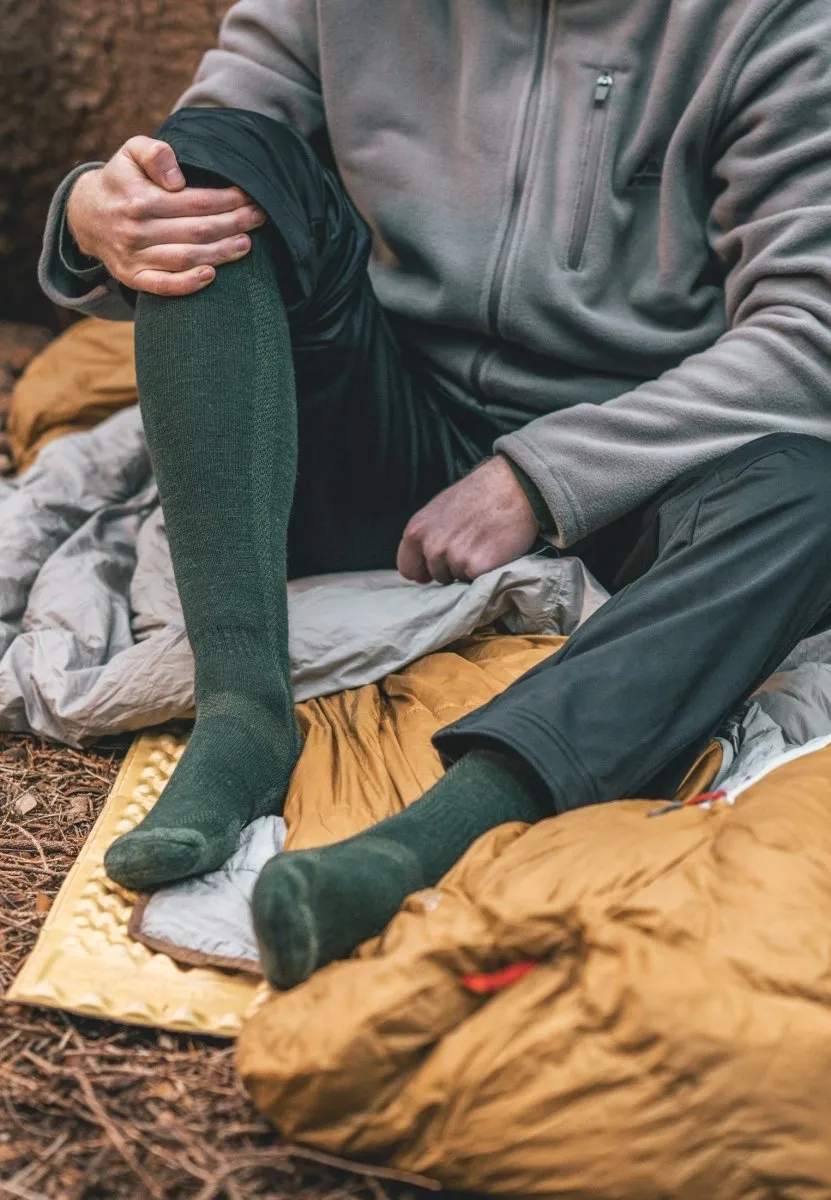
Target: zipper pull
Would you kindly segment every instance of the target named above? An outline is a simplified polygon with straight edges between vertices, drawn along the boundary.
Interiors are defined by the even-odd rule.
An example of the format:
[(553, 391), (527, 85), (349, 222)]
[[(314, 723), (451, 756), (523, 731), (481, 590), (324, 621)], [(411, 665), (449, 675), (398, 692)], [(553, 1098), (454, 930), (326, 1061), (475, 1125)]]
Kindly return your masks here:
[(597, 77), (594, 95), (595, 103), (601, 105), (605, 103), (613, 86), (614, 78), (609, 72), (603, 72)]

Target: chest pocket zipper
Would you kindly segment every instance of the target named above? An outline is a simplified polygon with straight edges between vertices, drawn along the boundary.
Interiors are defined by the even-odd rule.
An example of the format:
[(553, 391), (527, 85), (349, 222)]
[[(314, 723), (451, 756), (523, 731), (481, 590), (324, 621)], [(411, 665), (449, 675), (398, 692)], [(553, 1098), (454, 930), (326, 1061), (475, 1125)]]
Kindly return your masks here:
[(609, 98), (614, 82), (614, 76), (606, 70), (598, 75), (595, 84), (590, 119), (576, 206), (566, 263), (568, 269), (575, 270), (580, 266), (589, 230), (594, 205), (603, 148)]

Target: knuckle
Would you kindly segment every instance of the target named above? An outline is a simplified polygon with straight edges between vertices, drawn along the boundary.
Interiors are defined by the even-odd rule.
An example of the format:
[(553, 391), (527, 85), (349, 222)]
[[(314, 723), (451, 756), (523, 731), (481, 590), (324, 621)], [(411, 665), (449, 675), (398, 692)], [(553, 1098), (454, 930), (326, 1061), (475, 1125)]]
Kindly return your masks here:
[(148, 160), (155, 163), (166, 156), (170, 150), (170, 146), (165, 142), (160, 140), (150, 139), (146, 149), (146, 156)]
[(436, 578), (442, 573), (444, 563), (443, 556), (436, 552), (425, 552), (423, 558), (431, 577)]
[(133, 193), (126, 197), (123, 204), (123, 216), (129, 221), (139, 221), (145, 217), (147, 212), (147, 203), (145, 198), (141, 194)]
[(134, 223), (128, 223), (120, 232), (118, 239), (118, 247), (122, 254), (135, 254), (140, 248), (140, 243), (138, 229)]
[(215, 198), (209, 190), (201, 190), (193, 194), (194, 211), (199, 215), (204, 215), (211, 212), (215, 203)]
[(127, 243), (127, 239), (120, 233), (111, 232), (107, 239), (104, 251), (112, 262), (125, 269), (129, 267), (131, 261), (134, 257), (134, 253)]
[(129, 212), (129, 197), (120, 192), (116, 192), (110, 200), (109, 211), (111, 223), (116, 226), (131, 220)]
[(145, 150), (150, 139), (143, 135), (136, 135), (131, 137), (122, 145), (121, 152), (126, 152), (133, 155), (140, 154)]
[(143, 270), (135, 274), (131, 285), (138, 290), (161, 296), (167, 294), (168, 286), (168, 276), (164, 273), (159, 271)]
[(186, 251), (182, 249), (171, 250), (164, 258), (164, 269), (168, 271), (179, 272), (186, 270), (191, 265)]
[(425, 529), (425, 523), (423, 517), (419, 514), (417, 514), (409, 520), (404, 532), (404, 540), (411, 544), (418, 542), (423, 536)]

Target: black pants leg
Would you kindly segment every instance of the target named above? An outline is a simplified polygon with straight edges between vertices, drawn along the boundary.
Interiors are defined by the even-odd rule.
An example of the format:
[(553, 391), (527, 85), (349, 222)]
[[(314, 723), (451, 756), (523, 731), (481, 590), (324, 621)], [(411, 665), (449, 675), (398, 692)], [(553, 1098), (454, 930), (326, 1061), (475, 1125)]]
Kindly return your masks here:
[(495, 437), (505, 430), (482, 412), (453, 404), (402, 345), (374, 293), (368, 273), (371, 233), (335, 176), (322, 165), (309, 144), (297, 131), (257, 113), (233, 109), (182, 109), (169, 116), (156, 133), (171, 144), (190, 182), (238, 185), (256, 201), (270, 217), (267, 231), (290, 324), (298, 408), (298, 473), (289, 537), (289, 563), (292, 576), (394, 566), (400, 536), (411, 515), (489, 454)]
[(557, 811), (624, 797), (671, 794), (697, 753), (727, 715), (765, 679), (801, 638), (813, 630), (831, 608), (831, 443), (800, 435), (771, 435), (752, 442), (702, 470), (689, 474), (657, 499), (619, 576), (620, 590), (570, 638), (565, 647), (479, 711), (436, 735), (436, 747), (451, 760), (472, 747), (492, 746), (510, 749), (529, 762), (549, 788)]

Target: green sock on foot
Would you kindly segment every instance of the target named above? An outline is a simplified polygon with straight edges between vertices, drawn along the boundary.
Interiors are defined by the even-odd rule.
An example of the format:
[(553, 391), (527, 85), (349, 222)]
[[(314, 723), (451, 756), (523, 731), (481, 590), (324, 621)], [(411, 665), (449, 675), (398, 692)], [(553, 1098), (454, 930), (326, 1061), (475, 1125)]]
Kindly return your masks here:
[(186, 627), (195, 658), (196, 725), (184, 754), (157, 804), (137, 829), (119, 838), (108, 851), (104, 863), (111, 878), (129, 888), (144, 890), (220, 867), (236, 847), (242, 827), (256, 817), (279, 811), (300, 749), (289, 670), (286, 580), (286, 537), (295, 481), (297, 448), (295, 395), (289, 330), (265, 234), (254, 233), (251, 252), (241, 261), (220, 267), (215, 280), (205, 291), (184, 298), (139, 295), (136, 313), (136, 349), (141, 409), (161, 500)]
[(498, 825), (513, 821), (534, 823), (552, 814), (553, 806), (549, 794), (531, 770), (520, 759), (486, 751), (466, 754), (430, 791), (403, 812), (346, 841), (321, 849), (280, 854), (271, 859), (257, 880), (253, 900), (254, 920), (265, 974), (275, 988), (292, 987), (329, 962), (348, 956), (362, 941), (381, 932), (410, 893), (437, 884), (479, 836)]

